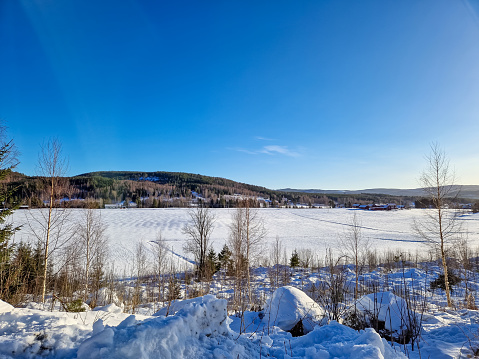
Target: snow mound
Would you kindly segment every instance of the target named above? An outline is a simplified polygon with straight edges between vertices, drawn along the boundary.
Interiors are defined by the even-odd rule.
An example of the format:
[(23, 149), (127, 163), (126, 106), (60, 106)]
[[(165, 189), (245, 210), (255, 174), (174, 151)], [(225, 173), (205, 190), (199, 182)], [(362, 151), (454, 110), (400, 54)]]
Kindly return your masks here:
[(127, 318), (116, 327), (107, 327), (96, 333), (80, 345), (77, 354), (77, 359), (88, 358), (150, 358), (154, 357), (163, 358), (192, 358), (201, 356), (204, 346), (199, 343), (210, 340), (219, 336), (226, 335), (229, 331), (227, 320), (226, 300), (218, 299), (210, 295), (199, 298), (196, 302), (188, 304), (175, 315), (167, 317), (153, 317), (140, 322)]
[(123, 312), (123, 309), (119, 307), (112, 303), (113, 304), (104, 305), (106, 306), (96, 307), (92, 310), (94, 311), (102, 311), (114, 314), (118, 314)]
[(4, 359), (11, 358), (33, 358), (48, 357), (55, 358), (72, 358), (76, 343), (86, 337), (91, 330), (88, 325), (82, 324), (82, 319), (86, 320), (88, 313), (74, 313), (41, 311), (32, 309), (17, 308), (7, 312), (0, 313), (0, 358)]
[[(377, 320), (380, 326), (384, 324), (384, 334), (391, 335), (396, 338), (407, 334), (410, 328), (416, 322), (416, 313), (409, 309), (406, 301), (390, 292), (380, 292), (366, 295), (360, 298), (356, 303), (355, 308), (366, 321), (367, 326), (368, 325)], [(352, 307), (351, 312), (355, 310)]]
[(88, 305), (94, 302), (96, 306), (100, 306), (104, 307), (111, 303), (124, 310), (124, 303), (120, 301), (116, 293), (108, 288), (104, 287), (94, 293), (90, 295), (89, 299), (87, 301)]
[(8, 303), (1, 300), (0, 301), (0, 313), (6, 312), (10, 311), (14, 309), (14, 307)]
[(268, 301), (265, 307), (263, 320), (271, 326), (276, 326), (285, 331), (290, 331), (301, 319), (305, 333), (311, 332), (316, 325), (325, 324), (325, 315), (324, 310), (305, 293), (298, 289), (291, 286), (285, 286), (277, 289)]
[(191, 305), (197, 305), (209, 300), (216, 297), (212, 295), (204, 295), (206, 296), (183, 300), (176, 300), (172, 301), (170, 305), (162, 308), (157, 312), (152, 315), (154, 316), (161, 316), (174, 315), (179, 311), (188, 307)]
[[(312, 332), (291, 341), (291, 353), (293, 358), (323, 358), (354, 359), (358, 358), (365, 359), (402, 359), (407, 357), (403, 353), (396, 351), (382, 338), (372, 329), (367, 329), (359, 333), (350, 328), (331, 320), (330, 324), (323, 326), (316, 326)], [(270, 349), (270, 356), (278, 358), (287, 358), (284, 355), (284, 347), (279, 346)]]

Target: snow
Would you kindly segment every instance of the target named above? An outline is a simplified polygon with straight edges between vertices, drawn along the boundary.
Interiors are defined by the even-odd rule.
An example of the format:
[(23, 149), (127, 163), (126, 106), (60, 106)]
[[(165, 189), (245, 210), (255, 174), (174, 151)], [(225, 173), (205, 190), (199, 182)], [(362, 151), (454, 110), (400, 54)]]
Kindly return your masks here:
[(192, 305), (196, 305), (200, 304), (206, 300), (210, 300), (211, 295), (205, 295), (207, 296), (183, 300), (175, 300), (171, 302), (169, 306), (166, 306), (161, 309), (157, 312), (152, 315), (157, 316), (163, 316), (172, 315), (178, 312), (179, 311), (189, 307)]
[(116, 293), (105, 287), (100, 289), (97, 292), (90, 294), (89, 298), (87, 302), (88, 303), (89, 303), (93, 300), (94, 300), (97, 306), (104, 306), (109, 307), (112, 306), (107, 304), (111, 303), (113, 304), (122, 311), (124, 310), (124, 303), (121, 302), (118, 297)]
[(5, 301), (0, 300), (0, 313), (7, 312), (11, 311), (14, 307), (8, 303), (4, 302)]
[(332, 321), (329, 325), (315, 328), (312, 332), (295, 340), (292, 345), (292, 350), (295, 356), (299, 358), (380, 358), (388, 359), (401, 358), (407, 358), (404, 354), (396, 351), (372, 329), (367, 329), (359, 333), (347, 327)]
[[(44, 308), (39, 304), (26, 303), (27, 308), (14, 308), (7, 303), (0, 301), (0, 355), (0, 359), (49, 357), (53, 358), (128, 358), (132, 357), (145, 358), (153, 357), (172, 358), (258, 358), (262, 357), (285, 358), (404, 358), (404, 346), (386, 342), (372, 328), (358, 332), (346, 326), (333, 321), (328, 324), (322, 318), (323, 310), (298, 288), (287, 286), (276, 290), (267, 301), (264, 312), (244, 312), (246, 330), (239, 334), (240, 318), (232, 313), (228, 317), (226, 311), (226, 301), (210, 295), (172, 303), (168, 317), (163, 309), (153, 315), (129, 315), (113, 303), (82, 313), (68, 313), (30, 308)], [(424, 315), (420, 346), (422, 351), (408, 349), (408, 356), (413, 359), (424, 357), (443, 359), (470, 355), (479, 345), (479, 311), (462, 309), (451, 310), (431, 304)], [(390, 330), (398, 332), (405, 327), (400, 314), (406, 304), (403, 299), (387, 291), (367, 295), (359, 299), (356, 307), (366, 313), (374, 311)], [(304, 336), (293, 337), (287, 332), (299, 319), (309, 316), (315, 320), (303, 321), (311, 325)], [(291, 280), (294, 285), (300, 286), (299, 275), (295, 274)], [(378, 273), (363, 273), (364, 277), (376, 277)], [(310, 277), (321, 277), (320, 273), (309, 273)], [(423, 272), (417, 269), (416, 274), (421, 277)], [(414, 271), (403, 271), (410, 274)]]
[(149, 358), (153, 357), (168, 358), (193, 358), (206, 354), (201, 341), (213, 341), (218, 336), (228, 334), (226, 304), (226, 300), (217, 299), (213, 296), (205, 296), (179, 311), (176, 316), (149, 318), (141, 322), (129, 321), (129, 317), (117, 327), (108, 327), (85, 341), (80, 345), (77, 355), (79, 359), (86, 358)]
[[(227, 315), (225, 300), (206, 295), (189, 302), (173, 316), (137, 316), (120, 313), (106, 312), (103, 318), (92, 315), (96, 312), (81, 313), (47, 312), (23, 308), (0, 314), (0, 358), (33, 358), (42, 357), (90, 359), (99, 358), (227, 358), (258, 358), (262, 357), (287, 358), (405, 358), (404, 354), (395, 350), (373, 330), (366, 330), (359, 333), (345, 326), (335, 322), (322, 326), (315, 326), (313, 330), (304, 336), (296, 338), (278, 328), (271, 330), (269, 335), (238, 334), (229, 327), (230, 320)], [(293, 291), (295, 298), (306, 299)], [(291, 292), (288, 288), (285, 293)]]
[(360, 298), (355, 305), (355, 309), (361, 313), (369, 319), (375, 318), (380, 321), (385, 322), (385, 329), (392, 333), (402, 334), (402, 332), (407, 330), (409, 318), (416, 315), (415, 313), (409, 310), (406, 301), (390, 292), (380, 292), (366, 295)]
[[(258, 358), (262, 357), (291, 358), (404, 358), (406, 353), (411, 358), (454, 358), (471, 356), (479, 346), (479, 311), (460, 308), (466, 292), (463, 283), (454, 287), (453, 298), (460, 309), (445, 309), (445, 296), (443, 291), (428, 292), (429, 284), (442, 272), (437, 263), (426, 263), (415, 268), (400, 268), (400, 261), (391, 266), (379, 268), (359, 276), (360, 283), (374, 283), (378, 290), (361, 298), (355, 306), (366, 315), (372, 308), (390, 331), (398, 333), (404, 329), (401, 311), (407, 310), (404, 300), (394, 294), (397, 287), (404, 286), (427, 297), (428, 304), (423, 316), (420, 350), (388, 342), (372, 329), (357, 331), (334, 321), (326, 323), (323, 308), (316, 304), (318, 288), (327, 288), (329, 277), (328, 269), (309, 271), (292, 271), (289, 285), (272, 292), (268, 280), (269, 268), (259, 267), (252, 271), (254, 289), (265, 309), (262, 313), (244, 311), (245, 328), (240, 334), (241, 318), (231, 312), (226, 314), (226, 300), (232, 293), (231, 285), (215, 282), (206, 288), (214, 294), (172, 303), (169, 309), (161, 308), (159, 303), (149, 303), (136, 310), (144, 315), (123, 313), (126, 307), (120, 300), (121, 296), (104, 287), (93, 296), (98, 307), (84, 313), (65, 313), (37, 303), (22, 303), (23, 308), (16, 308), (0, 300), (0, 359), (15, 358), (130, 358), (167, 357), (176, 358)], [(191, 267), (192, 259), (182, 250), (186, 239), (182, 229), (189, 217), (186, 209), (139, 209), (117, 210), (100, 210), (111, 242), (112, 264), (124, 274), (132, 275), (135, 246), (138, 241), (152, 247), (158, 231), (162, 232), (171, 255), (183, 269)], [(294, 249), (309, 248), (316, 256), (324, 258), (326, 248), (337, 248), (338, 238), (349, 229), (352, 209), (260, 209), (267, 229), (266, 248), (279, 236), (288, 254)], [(425, 215), (425, 210), (404, 210), (388, 212), (360, 212), (363, 236), (368, 237), (375, 250), (422, 251), (426, 248), (414, 235), (411, 227), (414, 219)], [(233, 209), (213, 210), (216, 218), (212, 239), (215, 250), (219, 251), (228, 238), (228, 227)], [(465, 214), (461, 218), (467, 226), (469, 243), (474, 249), (479, 243), (479, 214)], [(294, 338), (288, 331), (302, 318), (307, 335)], [(27, 224), (15, 236), (15, 241), (34, 241)], [(475, 273), (470, 271), (468, 289), (477, 297), (479, 281)], [(355, 273), (350, 266), (344, 272), (347, 288), (354, 288)], [(14, 224), (26, 224), (25, 211), (16, 211), (13, 217)], [(72, 219), (78, 219), (81, 210), (72, 210)], [(126, 278), (122, 283), (127, 290), (131, 289)], [(35, 215), (39, 210), (28, 210)]]
[(267, 302), (264, 315), (264, 321), (270, 325), (278, 327), (285, 331), (290, 331), (301, 319), (305, 333), (311, 332), (315, 326), (321, 323), (325, 316), (324, 310), (305, 293), (298, 289), (291, 286), (286, 286), (276, 289), (272, 296)]
[[(402, 251), (406, 248), (413, 253), (417, 251), (422, 252), (426, 247), (415, 235), (412, 228), (413, 220), (424, 218), (428, 210), (419, 209), (387, 211), (365, 211), (339, 208), (331, 209), (283, 209), (265, 208), (258, 211), (264, 219), (267, 234), (264, 244), (267, 248), (279, 237), (285, 249), (290, 253), (295, 249), (308, 248), (323, 256), (327, 248), (337, 249), (339, 237), (349, 229), (353, 212), (357, 213), (361, 221), (362, 235), (368, 238), (372, 247), (381, 252), (385, 250)], [(189, 220), (188, 209), (176, 208), (152, 209), (133, 209), (100, 209), (102, 221), (106, 224), (106, 234), (110, 240), (112, 262), (117, 270), (130, 276), (134, 271), (133, 259), (136, 243), (142, 242), (152, 249), (158, 233), (161, 232), (171, 256), (176, 259), (179, 268), (187, 267), (191, 268), (193, 260), (190, 255), (184, 252), (184, 245), (187, 238), (182, 229)], [(216, 218), (211, 238), (212, 244), (216, 252), (219, 252), (227, 240), (229, 227), (234, 209), (211, 209)], [(26, 211), (16, 211), (12, 217), (12, 223), (23, 226), (21, 230), (15, 234), (15, 241), (29, 241), (35, 244), (35, 239), (27, 222), (29, 216), (38, 216), (41, 210), (33, 209)], [(474, 247), (479, 245), (479, 213), (473, 214), (468, 213), (459, 218), (466, 224), (470, 245)], [(79, 220), (82, 209), (72, 209), (71, 220)]]
[(121, 307), (119, 307), (116, 305), (112, 303), (104, 306), (96, 307), (92, 310), (97, 311), (101, 311), (116, 314), (122, 313), (123, 311), (123, 309), (124, 305), (122, 302), (122, 307)]

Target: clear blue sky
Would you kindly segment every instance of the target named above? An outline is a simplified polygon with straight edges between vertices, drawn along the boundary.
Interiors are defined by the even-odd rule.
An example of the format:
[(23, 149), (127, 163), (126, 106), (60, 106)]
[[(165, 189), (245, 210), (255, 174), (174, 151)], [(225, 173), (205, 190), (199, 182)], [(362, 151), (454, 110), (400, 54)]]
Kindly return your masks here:
[(34, 175), (40, 143), (54, 136), (62, 142), (70, 163), (70, 175), (100, 170), (177, 171), (217, 176), (273, 188), (358, 189), (376, 187), (415, 188), (431, 142), (437, 142), (447, 151), (461, 184), (479, 184), (479, 4), (477, 0), (269, 1), (52, 0), (0, 0), (0, 118), (4, 120), (21, 153), (19, 172)]

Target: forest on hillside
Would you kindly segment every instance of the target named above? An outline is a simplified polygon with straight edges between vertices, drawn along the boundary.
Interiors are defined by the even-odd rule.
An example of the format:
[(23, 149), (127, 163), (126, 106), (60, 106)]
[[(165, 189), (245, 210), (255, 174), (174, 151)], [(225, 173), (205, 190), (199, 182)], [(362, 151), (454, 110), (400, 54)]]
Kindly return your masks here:
[[(59, 186), (58, 198), (63, 206), (76, 207), (83, 207), (86, 199), (95, 200), (99, 207), (103, 208), (105, 204), (112, 204), (124, 202), (129, 203), (133, 202), (139, 208), (189, 207), (192, 202), (201, 201), (203, 205), (214, 208), (230, 208), (238, 206), (238, 202), (247, 198), (254, 207), (306, 206), (310, 207), (321, 206), (338, 206), (350, 207), (355, 203), (365, 204), (370, 203), (393, 203), (407, 205), (413, 201), (414, 197), (404, 197), (376, 194), (331, 194), (309, 193), (277, 191), (258, 186), (233, 181), (224, 178), (177, 172), (130, 172), (109, 171), (105, 172), (94, 172), (71, 177), (63, 177)], [(35, 208), (42, 207), (48, 199), (48, 187), (42, 177), (28, 176), (18, 173), (12, 173), (8, 180), (4, 184), (13, 193), (7, 200), (7, 205), (20, 204)]]

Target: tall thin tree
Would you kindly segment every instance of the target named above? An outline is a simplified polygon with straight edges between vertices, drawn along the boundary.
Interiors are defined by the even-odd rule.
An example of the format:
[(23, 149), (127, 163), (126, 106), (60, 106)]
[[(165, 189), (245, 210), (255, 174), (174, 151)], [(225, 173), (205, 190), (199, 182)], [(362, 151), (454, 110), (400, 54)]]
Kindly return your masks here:
[(433, 208), (425, 210), (425, 218), (421, 220), (416, 219), (414, 222), (414, 228), (417, 234), (438, 251), (441, 258), (445, 282), (445, 289), (447, 300), (447, 305), (451, 307), (453, 303), (451, 298), (448, 274), (447, 255), (448, 247), (457, 236), (460, 231), (462, 224), (458, 219), (458, 212), (454, 209), (449, 209), (449, 204), (453, 203), (458, 194), (457, 187), (455, 181), (454, 171), (450, 169), (449, 162), (443, 149), (437, 143), (431, 144), (431, 150), (430, 154), (426, 156), (427, 165), (420, 178), (420, 182), (423, 189), (433, 203)]
[(107, 251), (107, 240), (105, 233), (106, 228), (102, 221), (100, 212), (94, 209), (94, 203), (87, 201), (86, 205), (87, 207), (82, 211), (78, 227), (76, 232), (78, 236), (78, 243), (84, 259), (84, 300), (86, 301), (89, 291), (90, 274), (92, 270), (92, 264), (98, 256), (101, 256), (101, 253)]
[[(5, 299), (10, 296), (9, 286), (9, 282), (11, 278), (11, 266), (10, 259), (13, 247), (9, 242), (14, 232), (21, 228), (15, 227), (10, 223), (5, 223), (6, 219), (13, 213), (17, 206), (15, 204), (8, 208), (4, 208), (0, 213), (0, 298)], [(17, 157), (18, 153), (12, 140), (6, 140), (6, 128), (0, 124), (0, 181), (1, 185), (0, 190), (0, 203), (6, 204), (12, 193), (12, 191), (7, 188), (7, 184), (1, 183), (6, 180), (18, 163)]]
[(42, 301), (44, 304), (47, 282), (47, 275), (51, 234), (53, 220), (52, 216), (55, 203), (61, 191), (62, 180), (67, 171), (68, 164), (62, 153), (62, 145), (58, 139), (51, 139), (42, 145), (38, 160), (38, 168), (40, 176), (43, 181), (47, 186), (48, 190), (48, 213), (44, 243), (44, 266), (42, 290)]
[[(236, 268), (246, 271), (246, 288), (248, 299), (248, 304), (251, 304), (252, 300), (250, 267), (257, 256), (263, 240), (266, 235), (266, 231), (263, 219), (256, 208), (251, 208), (248, 200), (243, 200), (233, 214), (230, 226), (230, 243), (235, 261)], [(238, 278), (239, 273), (236, 274)]]
[(362, 235), (361, 228), (362, 227), (361, 220), (356, 210), (351, 217), (348, 229), (340, 239), (340, 250), (342, 255), (355, 263), (355, 291), (354, 298), (357, 299), (359, 292), (359, 273), (361, 260), (365, 257), (369, 249), (370, 245), (369, 239)]

